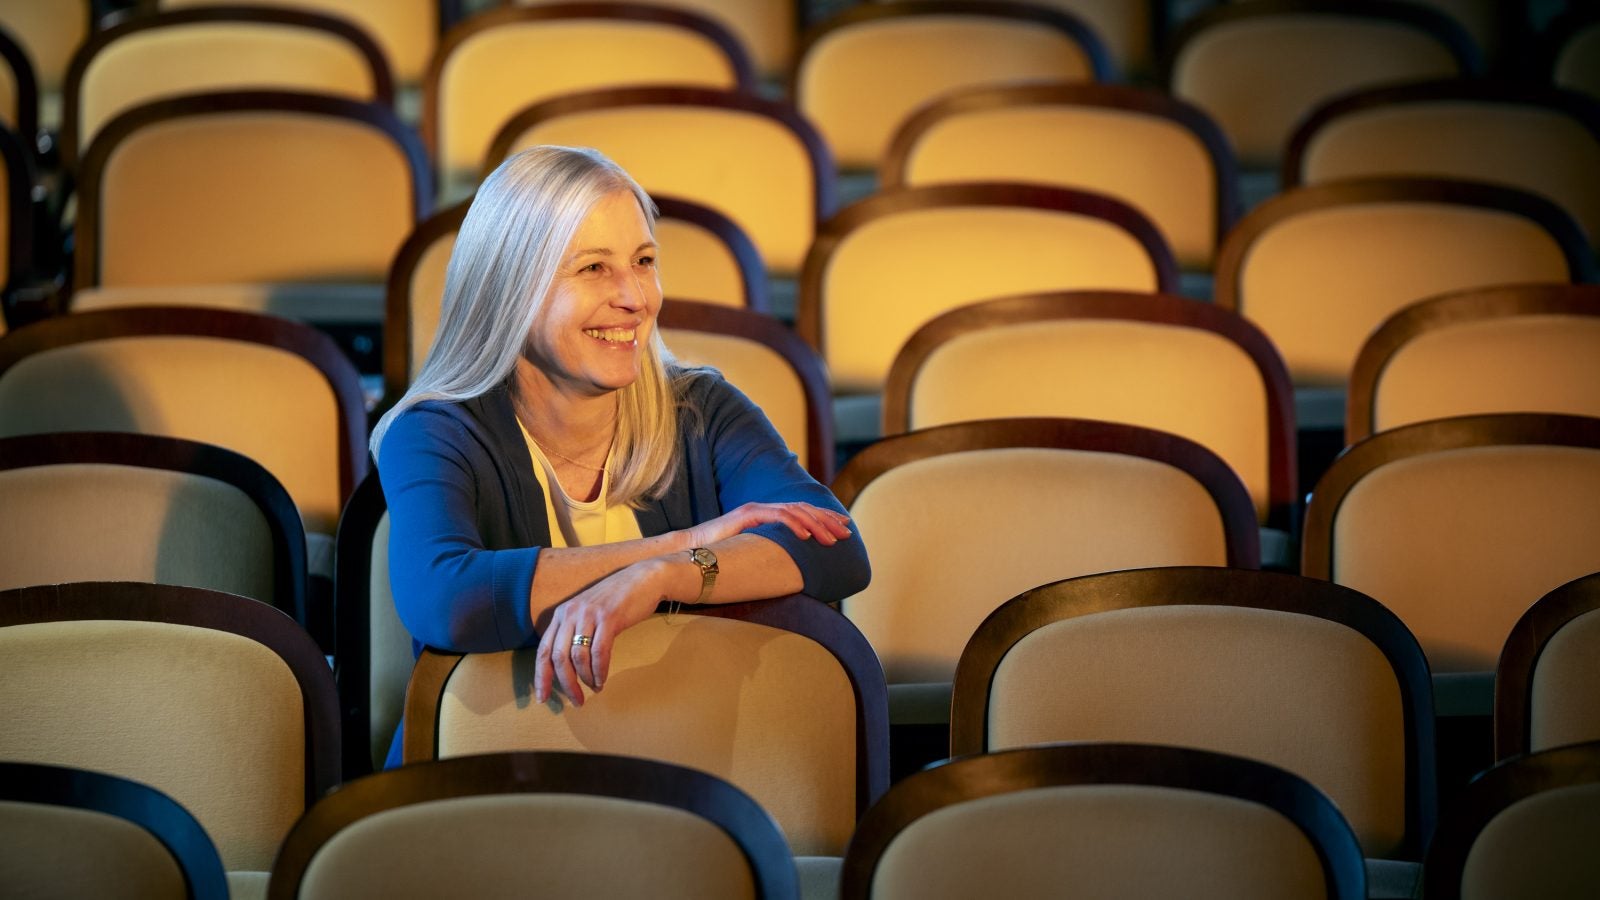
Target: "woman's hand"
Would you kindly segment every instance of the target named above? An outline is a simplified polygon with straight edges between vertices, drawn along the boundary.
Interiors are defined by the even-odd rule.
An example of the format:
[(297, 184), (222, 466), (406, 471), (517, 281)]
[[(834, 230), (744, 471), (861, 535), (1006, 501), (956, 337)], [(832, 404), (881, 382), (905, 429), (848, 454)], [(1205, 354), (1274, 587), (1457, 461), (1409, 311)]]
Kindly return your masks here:
[(851, 535), (849, 517), (835, 511), (803, 502), (770, 503), (750, 502), (729, 512), (688, 529), (689, 548), (705, 547), (727, 539), (762, 524), (777, 522), (786, 526), (800, 539), (815, 539), (826, 547)]
[[(659, 557), (632, 564), (606, 577), (552, 608), (538, 646), (534, 682), (534, 700), (545, 704), (555, 687), (579, 706), (584, 704), (583, 684), (599, 693), (608, 673), (615, 636), (651, 615), (666, 596), (673, 573), (670, 562)], [(588, 638), (587, 642), (574, 642), (579, 634)]]

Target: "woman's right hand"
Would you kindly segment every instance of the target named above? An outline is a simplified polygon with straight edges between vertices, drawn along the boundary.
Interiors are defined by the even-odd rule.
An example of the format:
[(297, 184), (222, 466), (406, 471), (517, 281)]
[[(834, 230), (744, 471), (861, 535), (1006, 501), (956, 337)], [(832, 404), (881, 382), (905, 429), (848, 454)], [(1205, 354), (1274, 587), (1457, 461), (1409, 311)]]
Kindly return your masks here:
[(804, 502), (777, 503), (752, 502), (686, 530), (690, 548), (706, 547), (763, 524), (782, 523), (801, 539), (815, 539), (824, 546), (830, 546), (851, 535), (849, 516)]

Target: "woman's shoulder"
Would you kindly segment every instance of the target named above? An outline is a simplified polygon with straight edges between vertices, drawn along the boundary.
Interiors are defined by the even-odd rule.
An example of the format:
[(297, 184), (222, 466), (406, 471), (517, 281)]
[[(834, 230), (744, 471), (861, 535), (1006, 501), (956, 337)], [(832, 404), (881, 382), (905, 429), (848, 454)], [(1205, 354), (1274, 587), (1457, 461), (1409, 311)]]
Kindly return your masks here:
[(507, 403), (504, 397), (496, 397), (496, 390), (483, 395), (462, 400), (436, 399), (419, 400), (398, 413), (390, 424), (384, 443), (386, 448), (392, 441), (401, 444), (443, 442), (456, 445), (491, 444), (495, 442), (498, 407)]

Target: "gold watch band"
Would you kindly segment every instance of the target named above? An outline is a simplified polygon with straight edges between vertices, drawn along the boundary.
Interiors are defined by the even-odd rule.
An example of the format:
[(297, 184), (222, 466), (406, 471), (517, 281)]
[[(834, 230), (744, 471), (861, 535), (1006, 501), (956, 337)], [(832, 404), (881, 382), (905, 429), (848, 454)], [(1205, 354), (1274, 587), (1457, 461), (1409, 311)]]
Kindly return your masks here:
[(706, 548), (694, 548), (689, 551), (691, 559), (700, 569), (702, 578), (702, 584), (700, 592), (694, 603), (699, 604), (706, 603), (709, 599), (719, 573), (719, 568), (716, 556), (712, 551)]

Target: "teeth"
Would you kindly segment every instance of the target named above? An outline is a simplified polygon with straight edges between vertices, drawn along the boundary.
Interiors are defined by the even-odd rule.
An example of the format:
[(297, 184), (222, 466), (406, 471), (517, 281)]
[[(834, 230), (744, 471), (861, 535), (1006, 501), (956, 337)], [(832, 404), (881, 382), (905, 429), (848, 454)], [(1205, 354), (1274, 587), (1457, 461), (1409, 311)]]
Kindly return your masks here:
[(617, 343), (630, 343), (635, 340), (636, 329), (612, 328), (605, 329), (585, 329), (583, 333), (595, 339)]

